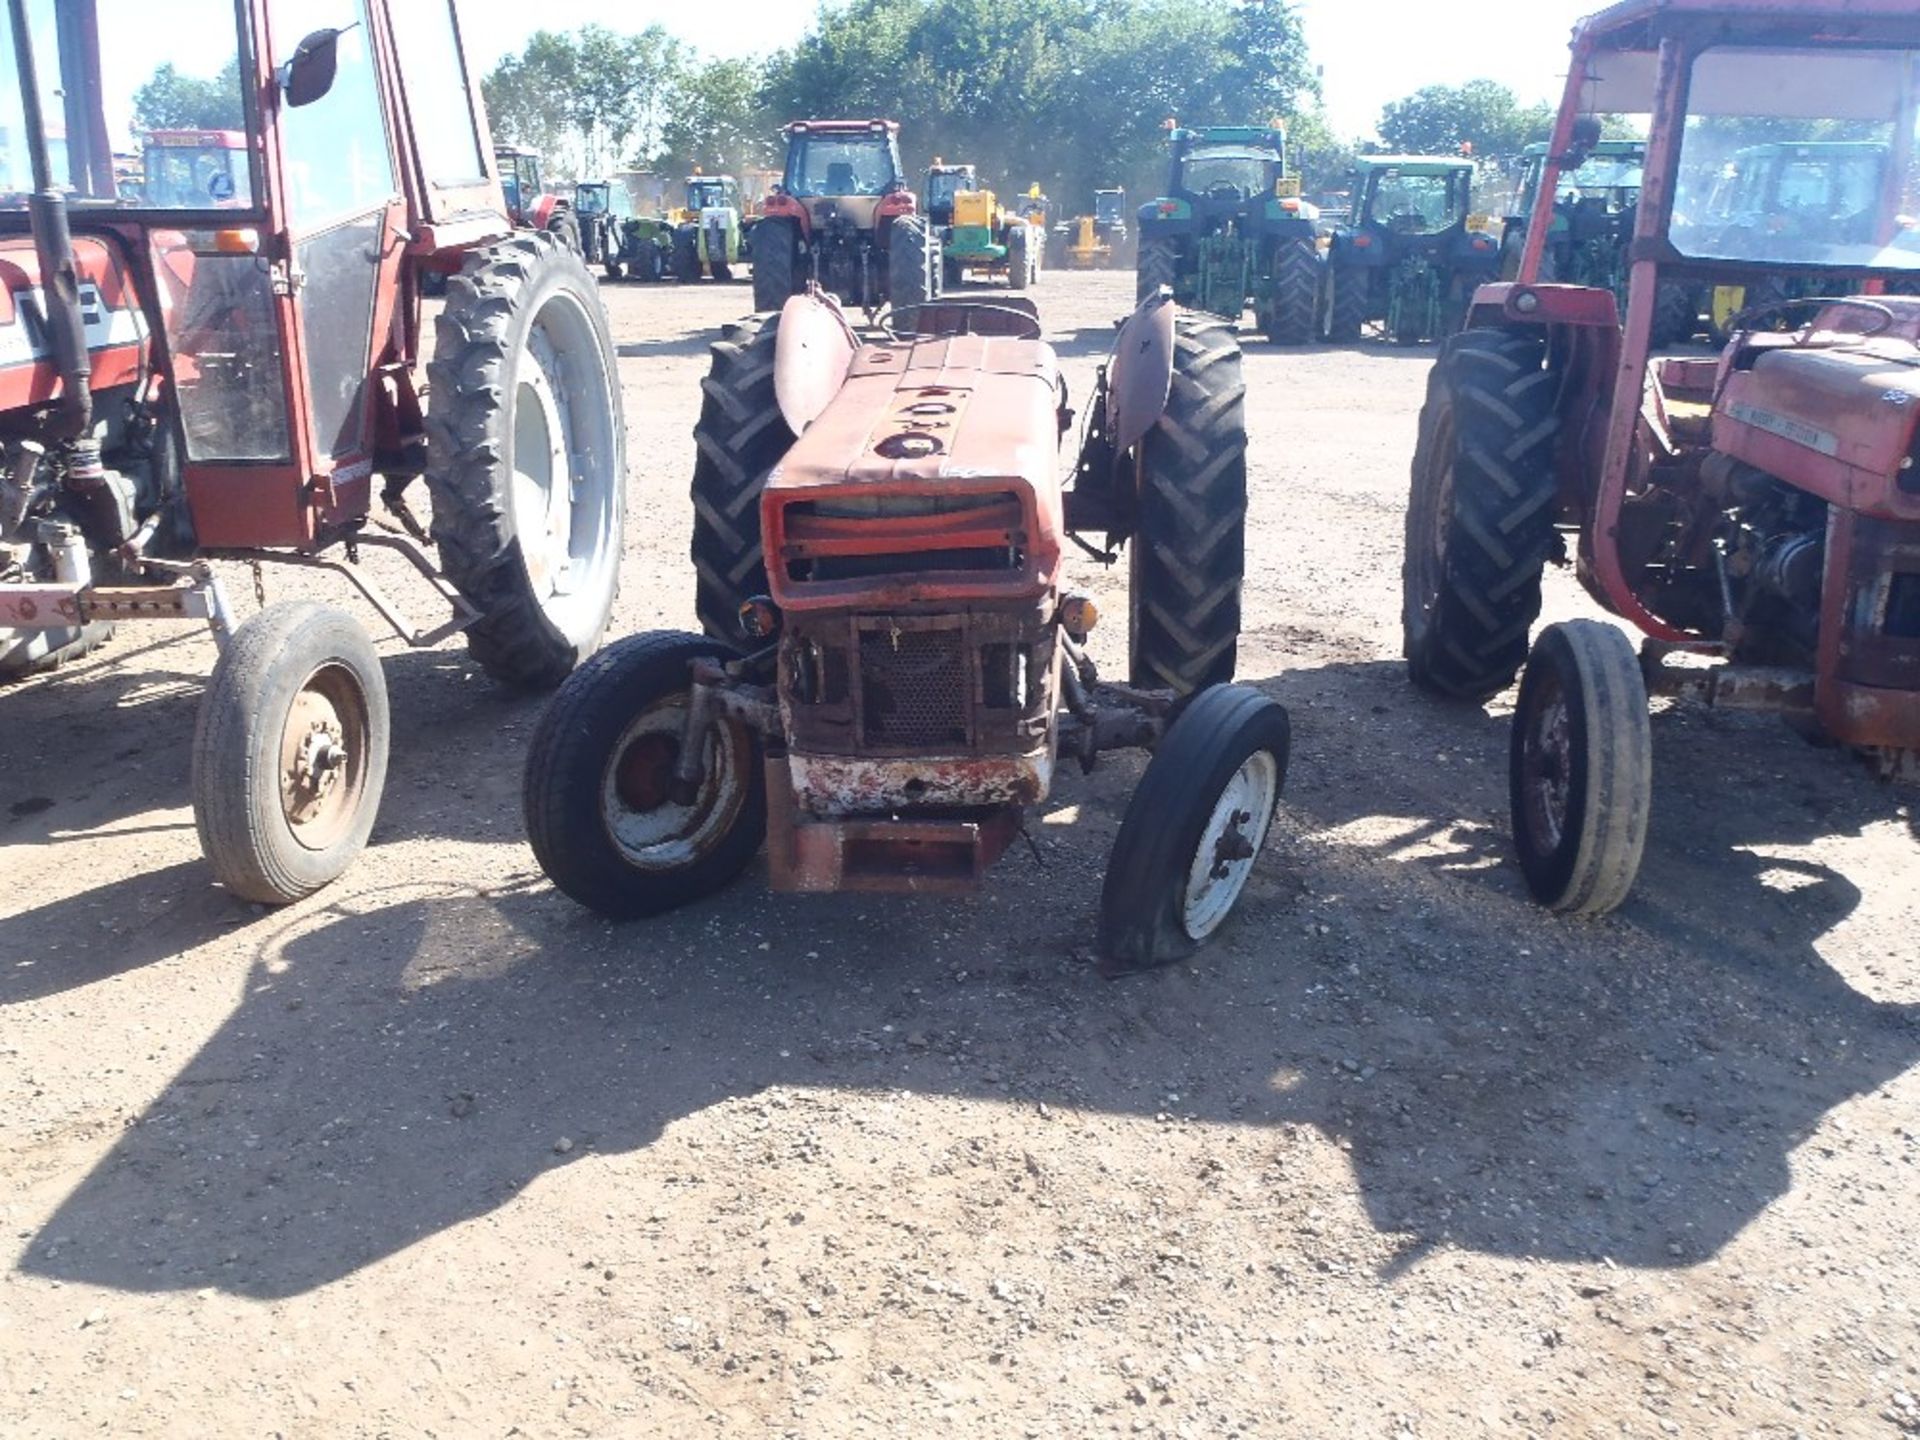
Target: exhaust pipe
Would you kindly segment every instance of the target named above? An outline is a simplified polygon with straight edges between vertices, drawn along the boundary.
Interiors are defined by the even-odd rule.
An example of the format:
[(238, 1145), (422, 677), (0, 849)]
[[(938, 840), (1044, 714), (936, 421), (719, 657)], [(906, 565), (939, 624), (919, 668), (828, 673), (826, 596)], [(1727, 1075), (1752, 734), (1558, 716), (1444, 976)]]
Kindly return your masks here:
[(91, 367), (78, 291), (79, 285), (64, 194), (54, 185), (31, 33), (24, 0), (8, 0), (34, 190), (29, 199), (30, 226), (42, 280), (41, 292), (51, 353), (63, 390), (46, 438), (58, 442), (84, 441), (92, 426)]

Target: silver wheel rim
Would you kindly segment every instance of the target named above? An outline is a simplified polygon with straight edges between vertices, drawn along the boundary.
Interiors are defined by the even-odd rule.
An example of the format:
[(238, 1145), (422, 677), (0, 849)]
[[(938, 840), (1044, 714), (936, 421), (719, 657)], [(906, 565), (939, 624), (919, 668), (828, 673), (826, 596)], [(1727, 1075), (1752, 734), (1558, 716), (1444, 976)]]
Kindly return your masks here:
[(1196, 941), (1205, 940), (1227, 919), (1247, 883), (1270, 826), (1278, 795), (1279, 765), (1271, 751), (1258, 750), (1248, 756), (1220, 792), (1192, 860), (1182, 899), (1182, 925), (1188, 937)]
[(702, 784), (692, 805), (678, 805), (666, 794), (685, 724), (685, 697), (675, 696), (649, 707), (629, 723), (611, 752), (601, 785), (601, 817), (608, 835), (627, 863), (638, 869), (656, 871), (686, 867), (708, 853), (730, 829), (745, 799), (743, 737), (735, 722), (722, 720), (707, 729)]
[(513, 521), (529, 583), (543, 613), (570, 641), (585, 643), (598, 633), (618, 556), (619, 489), (616, 402), (600, 362), (602, 347), (594, 324), (576, 296), (563, 290), (550, 296), (533, 319), (516, 366), (509, 496)]
[(1521, 812), (1541, 854), (1550, 854), (1558, 850), (1564, 838), (1571, 800), (1573, 746), (1571, 714), (1565, 690), (1558, 683), (1544, 684), (1530, 715), (1523, 717), (1520, 788)]

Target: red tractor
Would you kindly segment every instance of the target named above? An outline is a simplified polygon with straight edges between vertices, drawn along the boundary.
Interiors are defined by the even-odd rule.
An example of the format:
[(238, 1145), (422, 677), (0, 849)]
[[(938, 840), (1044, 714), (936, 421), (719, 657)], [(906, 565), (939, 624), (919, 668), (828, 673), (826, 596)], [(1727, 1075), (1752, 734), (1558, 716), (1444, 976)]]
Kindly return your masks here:
[[(0, 124), (14, 181), (0, 181), (0, 676), (49, 667), (98, 643), (117, 621), (204, 618), (221, 645), (192, 744), (192, 795), (200, 837), (216, 877), (237, 895), (265, 903), (293, 901), (337, 877), (367, 840), (387, 769), (389, 709), (373, 642), (345, 612), (304, 601), (269, 605), (238, 626), (214, 560), (277, 565), (332, 571), (352, 583), (411, 645), (428, 645), (462, 629), (480, 666), (510, 686), (553, 687), (599, 644), (615, 594), (624, 502), (624, 432), (607, 321), (582, 260), (547, 235), (515, 230), (502, 208), (477, 84), (466, 74), (450, 0), (340, 0), (325, 9), (338, 24), (301, 34), (275, 23), (288, 7), (256, 0), (233, 7), (227, 24), (173, 34), (127, 0), (62, 0), (57, 28), (30, 18), (28, 0), (10, 0), (0, 66), (19, 83), (0, 90)], [(113, 161), (126, 136), (128, 91), (168, 67), (228, 95), (238, 143), (221, 146), (215, 186), (120, 191)], [(373, 546), (396, 552), (427, 578), (453, 617), (423, 628), (408, 620), (358, 563)], [(423, 386), (421, 281), (451, 275)], [(431, 497), (431, 532), (415, 518), (405, 494), (421, 478)], [(63, 117), (62, 144), (49, 144), (48, 112)]]
[[(837, 305), (814, 292), (739, 327), (716, 346), (698, 431), (693, 552), (704, 635), (654, 632), (615, 643), (561, 687), (529, 747), (524, 810), (535, 855), (562, 891), (610, 917), (647, 915), (695, 900), (730, 882), (766, 843), (773, 886), (784, 891), (966, 890), (1021, 832), (1026, 809), (1047, 800), (1063, 760), (1089, 768), (1109, 748), (1155, 748), (1112, 851), (1100, 910), (1099, 947), (1109, 968), (1132, 969), (1190, 953), (1228, 918), (1268, 832), (1285, 776), (1289, 736), (1285, 710), (1253, 689), (1232, 685), (1242, 577), (1246, 466), (1240, 351), (1225, 321), (1180, 315), (1165, 295), (1152, 295), (1121, 329), (1091, 401), (1088, 427), (1065, 489), (1055, 453), (1071, 422), (1055, 358), (1026, 299), (921, 305), (876, 339), (855, 334)], [(1130, 675), (1126, 684), (1103, 683), (1084, 647), (1097, 611), (1064, 589), (1063, 554), (1071, 537), (1109, 561), (1131, 547)]]
[(942, 262), (939, 237), (917, 212), (916, 198), (900, 164), (897, 122), (875, 119), (796, 121), (785, 128), (788, 150), (781, 182), (770, 191), (752, 231), (751, 256), (755, 310), (774, 311), (815, 283), (848, 305), (872, 313), (885, 304), (906, 307), (928, 302), (940, 293)]
[[(1920, 13), (1910, 0), (1627, 0), (1576, 28), (1571, 71), (1517, 279), (1478, 290), (1467, 331), (1448, 343), (1430, 378), (1414, 465), (1405, 568), (1404, 646), (1414, 681), (1442, 695), (1480, 701), (1505, 688), (1525, 664), (1512, 730), (1510, 803), (1521, 864), (1534, 895), (1558, 911), (1601, 914), (1625, 899), (1639, 866), (1652, 803), (1648, 694), (1691, 697), (1722, 707), (1771, 710), (1910, 777), (1920, 751), (1920, 302), (1889, 295), (1920, 277), (1920, 240), (1909, 217), (1920, 186)], [(1624, 322), (1606, 289), (1539, 283), (1561, 174), (1575, 172), (1596, 148), (1602, 115), (1646, 115), (1649, 131)], [(1756, 144), (1841, 136), (1885, 145), (1892, 161), (1843, 227), (1772, 215), (1730, 230), (1705, 205), (1733, 156)], [(1782, 272), (1814, 277), (1826, 294), (1752, 309), (1717, 356), (1657, 359), (1650, 353), (1664, 286), (1762, 285)], [(1620, 628), (1587, 620), (1548, 626), (1528, 650), (1548, 560), (1571, 558), (1589, 594), (1645, 637), (1638, 655)]]

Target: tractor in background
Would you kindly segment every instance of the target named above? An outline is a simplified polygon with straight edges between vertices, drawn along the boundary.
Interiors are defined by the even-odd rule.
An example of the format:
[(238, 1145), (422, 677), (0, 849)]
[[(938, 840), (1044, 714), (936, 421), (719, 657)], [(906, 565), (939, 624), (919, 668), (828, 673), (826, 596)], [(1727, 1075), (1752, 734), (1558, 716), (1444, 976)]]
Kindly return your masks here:
[(1277, 344), (1305, 344), (1313, 341), (1322, 265), (1317, 233), (1318, 212), (1301, 198), (1299, 178), (1289, 173), (1285, 126), (1277, 121), (1266, 127), (1226, 126), (1190, 129), (1168, 122), (1170, 165), (1166, 193), (1141, 207), (1138, 218), (1137, 294), (1142, 297), (1169, 286), (1180, 304), (1237, 321), (1250, 305), (1259, 330)]
[[(207, 622), (220, 649), (190, 742), (192, 812), (213, 875), (235, 896), (269, 905), (301, 899), (340, 875), (369, 838), (388, 771), (390, 705), (380, 660), (362, 626), (346, 611), (304, 599), (265, 604), (266, 572), (284, 567), (344, 577), (410, 647), (462, 634), (481, 669), (513, 688), (551, 688), (599, 645), (617, 589), (625, 498), (624, 430), (612, 343), (594, 281), (577, 251), (505, 214), (477, 78), (466, 71), (452, 0), (356, 0), (335, 10), (346, 23), (301, 34), (270, 23), (267, 0), (229, 6), (219, 24), (170, 31), (129, 0), (68, 0), (56, 28), (29, 25), (27, 0), (12, 0), (0, 45), (0, 127), (31, 184), (0, 193), (0, 677), (52, 668), (109, 639), (115, 624), (187, 619)], [(113, 148), (124, 136), (126, 81), (172, 68), (202, 79), (246, 118), (242, 144), (217, 146), (228, 185), (122, 187)], [(429, 584), (445, 618), (417, 625), (360, 564), (376, 547), (396, 555)], [(215, 561), (250, 565), (263, 608), (241, 624)], [(421, 289), (434, 275), (447, 281), (425, 376)], [(430, 529), (407, 500), (420, 481), (432, 500)], [(49, 134), (54, 102), (66, 133)]]
[(764, 216), (754, 228), (753, 289), (755, 311), (775, 311), (813, 283), (869, 314), (888, 304), (900, 309), (930, 301), (939, 295), (942, 271), (940, 240), (921, 214), (900, 163), (897, 123), (886, 119), (794, 121), (784, 128), (787, 152), (781, 183), (767, 197)]
[(674, 279), (689, 283), (709, 275), (718, 282), (732, 279), (732, 267), (742, 260), (743, 228), (739, 187), (733, 176), (696, 174), (686, 179), (686, 203), (678, 215), (672, 238), (671, 269)]
[(627, 185), (618, 178), (577, 182), (572, 204), (580, 230), (583, 257), (590, 265), (599, 264), (609, 279), (618, 280), (627, 277), (629, 262), (626, 226), (638, 217)]
[(1475, 288), (1498, 275), (1499, 243), (1490, 233), (1470, 225), (1476, 168), (1467, 157), (1363, 156), (1355, 164), (1349, 217), (1331, 228), (1318, 311), (1319, 332), (1331, 343), (1351, 344), (1372, 328), (1398, 344), (1411, 344), (1440, 339), (1460, 328)]
[(496, 167), (507, 213), (515, 225), (552, 234), (563, 244), (578, 252), (581, 248), (580, 226), (570, 201), (546, 190), (540, 151), (516, 145), (496, 145), (494, 149)]
[[(1431, 372), (1413, 464), (1404, 571), (1403, 644), (1413, 682), (1445, 698), (1482, 702), (1522, 675), (1511, 727), (1509, 786), (1513, 833), (1525, 882), (1541, 903), (1568, 914), (1601, 915), (1626, 899), (1639, 868), (1655, 801), (1649, 695), (1781, 715), (1803, 732), (1861, 752), (1888, 778), (1920, 779), (1920, 300), (1883, 293), (1920, 279), (1908, 216), (1920, 173), (1920, 13), (1909, 0), (1779, 0), (1760, 11), (1740, 0), (1625, 0), (1575, 28), (1572, 63), (1516, 278), (1484, 286)], [(1561, 181), (1589, 162), (1606, 116), (1645, 116), (1649, 129), (1624, 316), (1607, 289), (1545, 281), (1544, 268)], [(1825, 144), (1836, 131), (1886, 149), (1863, 207), (1838, 224), (1824, 200), (1814, 216), (1694, 203), (1725, 181), (1731, 156)], [(1754, 286), (1782, 274), (1802, 276), (1818, 293), (1746, 313), (1719, 354), (1656, 358), (1652, 339), (1664, 284)], [(1528, 648), (1549, 560), (1569, 561), (1592, 599), (1643, 637), (1637, 653), (1622, 627), (1584, 618), (1547, 626)]]
[(958, 287), (971, 275), (973, 279), (1004, 278), (1011, 290), (1026, 290), (1038, 279), (1040, 260), (1039, 234), (1021, 216), (1003, 207), (994, 192), (980, 187), (973, 165), (949, 165), (936, 158), (926, 177), (927, 220), (940, 244), (942, 260), (942, 288)]
[(1133, 265), (1132, 236), (1127, 223), (1127, 198), (1124, 189), (1095, 190), (1093, 212), (1058, 222), (1051, 231), (1050, 262), (1061, 268), (1084, 269), (1104, 269)]
[[(1097, 948), (1110, 973), (1188, 956), (1228, 921), (1269, 833), (1288, 764), (1287, 712), (1255, 689), (1234, 684), (1248, 472), (1240, 353), (1230, 326), (1151, 295), (1121, 327), (1086, 405), (1090, 423), (1077, 453), (1059, 454), (1072, 425), (1058, 363), (1027, 297), (938, 302), (894, 312), (882, 335), (860, 336), (833, 301), (814, 291), (730, 330), (714, 348), (697, 435), (693, 550), (704, 633), (652, 632), (617, 642), (556, 696), (530, 743), (523, 792), (528, 835), (538, 862), (561, 891), (607, 917), (649, 916), (712, 894), (733, 881), (765, 845), (773, 888), (791, 892), (967, 893), (1022, 832), (1024, 814), (1054, 792), (1068, 763), (1090, 769), (1108, 749), (1148, 747), (1153, 753), (1120, 825), (1099, 902)], [(1124, 544), (1131, 560), (1128, 681), (1104, 682), (1085, 647), (1099, 613), (1064, 583), (1070, 540), (1111, 561)]]
[(239, 208), (250, 204), (250, 177), (245, 157), (246, 133), (232, 130), (156, 129), (145, 133), (139, 190), (142, 203), (157, 208)]

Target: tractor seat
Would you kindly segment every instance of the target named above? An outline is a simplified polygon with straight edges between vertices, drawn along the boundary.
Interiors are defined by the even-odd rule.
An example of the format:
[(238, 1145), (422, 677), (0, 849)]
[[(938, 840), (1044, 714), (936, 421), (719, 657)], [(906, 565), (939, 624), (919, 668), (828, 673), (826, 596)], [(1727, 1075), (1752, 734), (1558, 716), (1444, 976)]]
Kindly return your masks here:
[(828, 194), (846, 195), (854, 193), (856, 189), (855, 171), (850, 162), (831, 162), (826, 170), (825, 187)]

